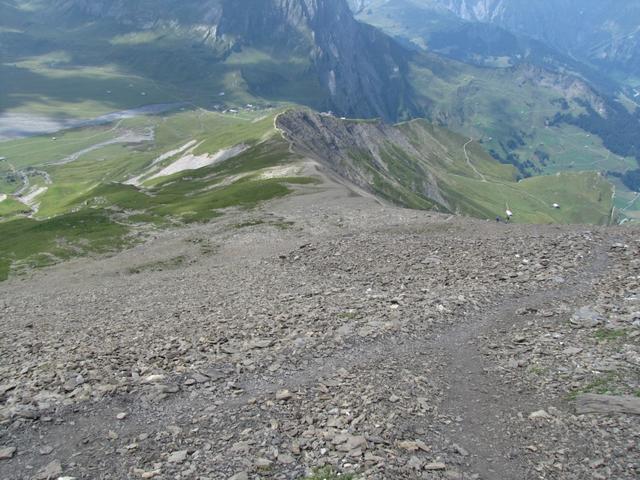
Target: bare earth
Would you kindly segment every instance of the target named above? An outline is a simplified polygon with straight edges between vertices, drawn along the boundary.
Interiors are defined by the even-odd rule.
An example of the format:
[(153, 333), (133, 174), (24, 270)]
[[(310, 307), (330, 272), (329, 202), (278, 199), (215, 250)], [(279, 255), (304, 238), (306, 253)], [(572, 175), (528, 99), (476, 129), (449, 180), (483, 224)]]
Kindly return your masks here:
[(179, 231), (162, 232), (142, 246), (108, 257), (77, 260), (0, 284), (0, 480), (71, 477), (79, 479), (297, 479), (326, 464), (338, 472), (356, 472), (362, 479), (636, 479), (640, 477), (640, 415), (606, 411), (577, 415), (576, 400), (582, 393), (613, 394), (633, 404), (640, 389), (640, 240), (637, 229), (506, 225), (388, 207), (332, 184), (267, 204), (251, 212), (231, 212), (220, 221)]

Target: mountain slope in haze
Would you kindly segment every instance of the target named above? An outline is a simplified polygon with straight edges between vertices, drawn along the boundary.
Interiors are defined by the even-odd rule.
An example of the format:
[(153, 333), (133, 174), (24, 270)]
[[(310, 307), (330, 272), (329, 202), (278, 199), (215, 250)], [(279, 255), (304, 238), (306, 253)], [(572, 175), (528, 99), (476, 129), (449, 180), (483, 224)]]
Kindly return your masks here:
[(585, 77), (602, 89), (607, 91), (616, 90), (611, 80), (606, 75), (541, 41), (525, 35), (514, 32), (495, 24), (466, 19), (461, 17), (436, 1), (418, 0), (352, 0), (351, 5), (354, 12), (360, 20), (377, 26), (405, 44), (438, 53), (451, 58), (475, 65), (490, 67), (505, 67), (528, 63), (548, 68), (572, 71)]
[[(640, 210), (637, 193), (640, 189), (638, 179), (640, 112), (634, 97), (639, 94), (611, 73), (612, 69), (595, 63), (521, 32), (510, 30), (498, 23), (487, 23), (491, 16), (480, 7), (474, 15), (453, 8), (453, 3), (435, 0), (355, 0), (351, 5), (358, 18), (382, 29), (410, 48), (417, 49), (412, 64), (415, 89), (430, 119), (462, 133), (480, 138), (497, 159), (517, 166), (524, 175), (548, 174), (566, 170), (596, 170), (608, 173), (616, 185), (618, 207), (628, 212)], [(516, 9), (518, 2), (486, 2), (487, 6), (502, 5), (503, 9)], [(543, 8), (540, 2), (534, 2), (525, 8), (538, 9)], [(445, 62), (444, 56), (461, 62)], [(559, 9), (568, 7), (559, 1)]]
[(467, 19), (493, 23), (517, 32), (521, 32), (543, 41), (554, 47), (592, 62), (615, 68), (636, 75), (640, 74), (640, 4), (633, 0), (555, 0), (551, 2), (534, 2), (523, 0), (435, 0), (461, 17)]
[[(411, 4), (416, 7), (429, 9), (433, 12), (440, 12), (445, 9), (462, 19), (468, 21), (488, 23), (502, 27), (514, 33), (523, 34), (540, 41), (564, 54), (606, 69), (610, 69), (636, 77), (640, 74), (640, 4), (634, 0), (566, 0), (542, 1), (516, 0), (391, 0), (388, 4), (398, 3)], [(372, 4), (381, 3), (374, 0), (353, 0), (352, 5), (361, 11), (371, 8)]]
[(155, 78), (179, 89), (192, 87), (212, 98), (224, 91), (226, 101), (236, 95), (238, 101), (260, 99), (305, 103), (315, 108), (332, 110), (345, 115), (394, 119), (418, 113), (406, 77), (408, 68), (406, 51), (388, 37), (372, 27), (355, 21), (344, 0), (259, 0), (240, 2), (226, 0), (188, 1), (166, 0), (159, 2), (62, 0), (55, 2), (31, 2), (27, 13), (24, 2), (14, 0), (2, 6), (4, 18), (13, 20), (1, 34), (5, 44), (5, 54), (17, 59), (30, 47), (46, 54), (57, 51), (70, 52), (67, 63), (95, 65), (99, 58), (133, 74)]

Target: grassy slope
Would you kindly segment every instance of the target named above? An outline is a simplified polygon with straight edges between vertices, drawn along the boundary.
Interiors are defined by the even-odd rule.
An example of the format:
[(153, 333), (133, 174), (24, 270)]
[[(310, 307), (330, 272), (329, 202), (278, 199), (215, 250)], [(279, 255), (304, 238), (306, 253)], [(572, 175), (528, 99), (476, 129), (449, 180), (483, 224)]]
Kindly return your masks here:
[[(566, 111), (560, 109), (557, 100), (563, 96), (562, 92), (524, 82), (511, 69), (485, 69), (454, 62), (445, 62), (435, 56), (417, 56), (413, 68), (413, 82), (424, 103), (430, 106), (431, 117), (457, 131), (481, 140), (488, 150), (494, 150), (503, 157), (508, 154), (516, 155), (531, 175), (546, 175), (569, 171), (579, 172), (608, 171), (624, 172), (638, 167), (636, 159), (617, 156), (604, 147), (601, 139), (578, 128), (567, 125), (547, 127), (546, 120)], [(424, 13), (409, 1), (390, 4), (380, 0), (360, 14), (360, 20), (374, 24), (395, 37), (408, 40), (428, 50), (425, 39), (429, 32), (453, 29), (458, 21), (446, 15), (438, 15), (425, 18)], [(616, 207), (632, 218), (640, 217), (640, 202), (634, 200), (635, 194), (619, 182), (616, 186)], [(576, 114), (582, 112), (582, 107), (569, 99), (569, 112)], [(550, 158), (542, 162), (536, 152), (545, 152)], [(520, 142), (505, 147), (507, 140), (519, 138)]]
[[(47, 192), (39, 197), (40, 207), (35, 219), (12, 216), (26, 207), (10, 198), (0, 204), (0, 257), (0, 278), (6, 277), (11, 267), (16, 271), (25, 266), (43, 266), (71, 256), (120, 248), (128, 243), (129, 233), (145, 225), (164, 226), (206, 221), (218, 216), (227, 207), (251, 207), (262, 201), (282, 196), (291, 192), (291, 184), (310, 183), (313, 179), (298, 176), (263, 179), (259, 174), (266, 169), (293, 163), (298, 160), (288, 151), (288, 144), (275, 134), (272, 121), (277, 111), (246, 112), (235, 116), (197, 110), (181, 112), (162, 117), (146, 117), (123, 121), (114, 131), (112, 127), (89, 128), (66, 132), (56, 142), (40, 137), (3, 143), (20, 167), (35, 167), (49, 174), (52, 181)], [(243, 153), (222, 163), (161, 178), (142, 188), (120, 183), (145, 170), (153, 159), (166, 152), (180, 147), (191, 139), (200, 144), (194, 154), (213, 153), (241, 142), (251, 147)], [(154, 141), (135, 144), (108, 145), (85, 154), (74, 161), (63, 165), (52, 164), (70, 154), (130, 129), (154, 128)], [(179, 156), (163, 161), (162, 166), (175, 161)]]
[[(398, 126), (410, 139), (423, 158), (413, 160), (424, 165), (424, 170), (435, 176), (444, 197), (455, 211), (479, 217), (492, 219), (499, 215), (503, 216), (507, 208), (515, 212), (515, 221), (526, 223), (586, 223), (605, 224), (610, 222), (612, 186), (597, 173), (589, 172), (567, 173), (529, 178), (521, 181), (516, 181), (516, 171), (514, 167), (501, 164), (491, 157), (475, 142), (466, 145), (467, 153), (472, 166), (470, 166), (464, 153), (464, 146), (469, 140), (443, 128), (431, 125), (422, 121), (414, 121)], [(560, 204), (560, 209), (551, 208), (554, 202)], [(410, 179), (406, 178), (403, 183), (407, 185)]]

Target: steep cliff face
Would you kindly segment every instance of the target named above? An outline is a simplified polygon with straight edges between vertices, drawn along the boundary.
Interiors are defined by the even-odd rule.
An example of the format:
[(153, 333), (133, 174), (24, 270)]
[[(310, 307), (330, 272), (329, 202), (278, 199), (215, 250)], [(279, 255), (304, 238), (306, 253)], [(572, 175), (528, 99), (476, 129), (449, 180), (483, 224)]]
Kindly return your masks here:
[(248, 0), (240, 2), (233, 0), (158, 0), (111, 1), (101, 0), (61, 0), (57, 6), (70, 17), (105, 18), (142, 29), (171, 28), (186, 32), (197, 40), (218, 46), (229, 51), (250, 47), (269, 50), (278, 55), (294, 53), (308, 58), (326, 99), (321, 106), (344, 115), (395, 119), (419, 113), (411, 100), (410, 87), (405, 79), (408, 68), (406, 51), (387, 36), (369, 26), (356, 22), (345, 0)]
[(430, 135), (418, 145), (413, 144), (406, 132), (380, 121), (345, 121), (329, 115), (322, 115), (302, 110), (295, 110), (279, 115), (276, 121), (277, 126), (296, 152), (316, 160), (337, 178), (345, 180), (363, 190), (382, 197), (393, 203), (418, 208), (432, 208), (447, 212), (451, 207), (441, 193), (437, 179), (431, 171), (431, 161), (438, 156), (444, 156), (441, 151), (434, 152), (433, 148), (438, 142)]

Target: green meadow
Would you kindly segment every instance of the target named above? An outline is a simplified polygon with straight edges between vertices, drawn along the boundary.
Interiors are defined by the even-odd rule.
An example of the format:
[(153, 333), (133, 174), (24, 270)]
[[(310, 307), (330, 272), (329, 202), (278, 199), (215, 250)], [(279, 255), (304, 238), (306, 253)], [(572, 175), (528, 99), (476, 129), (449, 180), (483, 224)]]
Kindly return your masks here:
[[(125, 120), (106, 126), (70, 130), (57, 134), (55, 142), (49, 135), (0, 143), (0, 151), (10, 169), (4, 170), (5, 179), (15, 169), (25, 172), (38, 172), (29, 176), (30, 190), (41, 186), (47, 189), (35, 198), (33, 209), (11, 196), (0, 202), (0, 277), (5, 278), (12, 271), (51, 264), (73, 256), (118, 249), (132, 242), (132, 233), (146, 227), (159, 228), (208, 221), (221, 215), (229, 208), (252, 208), (260, 202), (290, 194), (294, 185), (313, 183), (315, 179), (304, 177), (262, 176), (262, 172), (299, 161), (289, 151), (289, 146), (274, 130), (275, 110), (229, 114), (193, 109), (160, 116), (148, 116)], [(241, 143), (246, 147), (238, 156), (194, 170), (189, 169), (150, 180), (138, 186), (125, 184), (127, 180), (148, 170), (156, 160), (158, 168), (170, 165), (187, 152), (177, 153), (158, 162), (162, 155), (184, 146), (189, 141), (193, 146), (191, 155), (208, 155)], [(129, 134), (146, 130), (154, 133), (144, 141), (105, 143)], [(21, 179), (17, 182), (1, 184), (5, 194), (15, 193), (22, 185)]]

